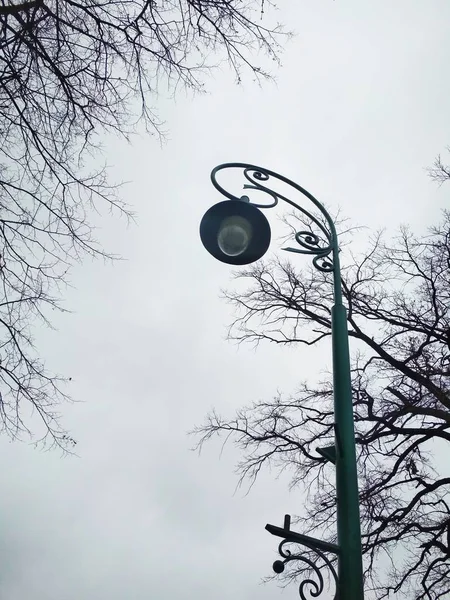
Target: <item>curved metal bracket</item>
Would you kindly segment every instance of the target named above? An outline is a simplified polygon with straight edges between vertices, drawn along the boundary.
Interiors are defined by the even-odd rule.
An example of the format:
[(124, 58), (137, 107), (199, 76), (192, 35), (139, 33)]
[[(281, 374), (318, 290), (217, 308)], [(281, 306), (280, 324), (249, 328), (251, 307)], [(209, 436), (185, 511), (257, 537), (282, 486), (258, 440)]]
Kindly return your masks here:
[[(284, 527), (280, 528), (273, 525), (266, 525), (266, 529), (272, 534), (283, 538), (278, 547), (278, 551), (283, 560), (278, 560), (273, 563), (273, 570), (278, 574), (282, 573), (288, 563), (295, 560), (303, 563), (312, 570), (315, 577), (314, 579), (310, 576), (300, 582), (299, 587), (299, 593), (301, 600), (307, 600), (306, 592), (311, 597), (316, 598), (320, 597), (325, 590), (325, 581), (322, 572), (323, 567), (328, 569), (335, 583), (335, 594), (332, 600), (338, 600), (338, 576), (332, 561), (327, 557), (326, 552), (332, 553), (338, 555), (340, 550), (337, 545), (308, 536), (294, 532), (290, 530), (290, 516), (286, 514), (285, 518)], [(317, 557), (315, 561), (301, 552), (297, 553), (293, 553), (286, 546), (293, 543), (301, 545), (314, 552)]]
[[(291, 180), (270, 170), (245, 163), (225, 163), (214, 168), (211, 174), (211, 180), (215, 188), (228, 199), (237, 200), (243, 199), (250, 201), (249, 196), (238, 196), (227, 191), (217, 180), (217, 175), (220, 171), (231, 168), (242, 169), (246, 181), (243, 185), (243, 189), (267, 194), (272, 200), (268, 203), (250, 202), (261, 209), (275, 208), (280, 200), (285, 202), (300, 211), (311, 223), (317, 231), (307, 230), (302, 230), (295, 233), (295, 240), (300, 248), (287, 247), (282, 250), (313, 256), (312, 262), (317, 269), (323, 272), (335, 272), (338, 249), (337, 236), (334, 223), (329, 214), (319, 201), (305, 189)], [(276, 190), (270, 188), (265, 184), (273, 180), (282, 182), (308, 198), (324, 217), (327, 226), (311, 212)]]

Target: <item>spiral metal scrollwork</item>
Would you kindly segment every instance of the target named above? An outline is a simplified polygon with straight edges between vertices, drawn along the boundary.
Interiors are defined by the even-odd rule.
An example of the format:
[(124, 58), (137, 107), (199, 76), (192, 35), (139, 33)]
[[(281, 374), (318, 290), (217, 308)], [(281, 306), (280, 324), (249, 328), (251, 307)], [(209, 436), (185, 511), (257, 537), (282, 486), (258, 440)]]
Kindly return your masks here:
[(325, 590), (325, 581), (321, 569), (326, 568), (329, 570), (334, 580), (336, 590), (332, 600), (338, 600), (338, 577), (334, 566), (329, 558), (319, 549), (307, 544), (303, 544), (314, 552), (322, 563), (314, 561), (304, 554), (293, 554), (286, 546), (293, 542), (285, 539), (279, 544), (278, 551), (280, 555), (284, 560), (278, 560), (274, 562), (273, 567), (274, 571), (279, 574), (283, 572), (286, 564), (293, 560), (302, 562), (310, 568), (315, 578), (310, 576), (300, 582), (299, 587), (299, 593), (301, 600), (310, 600), (310, 598), (319, 598)]
[[(337, 240), (334, 224), (330, 216), (323, 206), (306, 190), (294, 182), (272, 171), (243, 163), (230, 163), (217, 166), (211, 173), (211, 180), (216, 189), (226, 197), (233, 200), (245, 199), (251, 201), (247, 196), (237, 196), (229, 192), (218, 183), (216, 175), (219, 171), (229, 168), (239, 168), (243, 170), (243, 174), (247, 183), (243, 184), (243, 189), (255, 192), (262, 192), (271, 198), (270, 203), (250, 202), (255, 206), (261, 209), (275, 208), (281, 200), (298, 210), (304, 215), (315, 229), (297, 231), (294, 237), (299, 247), (288, 247), (283, 249), (290, 252), (311, 255), (314, 267), (323, 272), (334, 272), (333, 254), (337, 249)], [(265, 184), (280, 181), (288, 185), (308, 198), (320, 212), (324, 218), (325, 223), (305, 208), (279, 192), (270, 188)]]

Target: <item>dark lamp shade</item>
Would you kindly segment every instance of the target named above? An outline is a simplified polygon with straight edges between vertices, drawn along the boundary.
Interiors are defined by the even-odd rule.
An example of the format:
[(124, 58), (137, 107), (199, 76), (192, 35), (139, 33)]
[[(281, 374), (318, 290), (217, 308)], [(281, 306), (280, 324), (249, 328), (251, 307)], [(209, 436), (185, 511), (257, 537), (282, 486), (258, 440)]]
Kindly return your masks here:
[(269, 223), (261, 211), (256, 207), (248, 202), (239, 200), (226, 200), (215, 205), (206, 212), (200, 224), (200, 236), (203, 244), (210, 254), (222, 262), (235, 265), (243, 265), (257, 261), (265, 254), (270, 244), (271, 234)]

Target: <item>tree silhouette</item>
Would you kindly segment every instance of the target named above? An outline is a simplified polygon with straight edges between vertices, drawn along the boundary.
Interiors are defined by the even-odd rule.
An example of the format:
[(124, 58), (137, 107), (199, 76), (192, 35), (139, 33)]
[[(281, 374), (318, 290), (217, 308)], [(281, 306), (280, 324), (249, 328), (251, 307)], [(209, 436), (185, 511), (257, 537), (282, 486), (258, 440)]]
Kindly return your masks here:
[[(352, 380), (360, 488), (362, 537), (367, 589), (375, 590), (377, 599), (388, 597), (392, 592), (414, 600), (445, 598), (450, 594), (450, 476), (437, 457), (448, 457), (450, 436), (450, 213), (445, 212), (441, 223), (419, 238), (404, 226), (394, 242), (388, 243), (382, 233), (375, 235), (363, 257), (344, 256), (343, 282), (352, 350)], [(290, 472), (292, 487), (302, 486), (307, 492), (306, 512), (298, 516), (299, 530), (335, 542), (336, 506), (333, 467), (316, 449), (335, 443), (331, 377), (315, 385), (306, 383), (291, 397), (278, 396), (268, 401), (261, 401), (240, 410), (231, 420), (211, 412), (204, 424), (195, 430), (200, 446), (215, 435), (223, 435), (240, 449), (243, 458), (238, 466), (241, 479), (253, 482), (262, 468), (267, 465)], [(236, 274), (237, 279), (247, 281), (246, 291), (224, 293), (237, 311), (237, 317), (230, 329), (230, 338), (255, 344), (265, 341), (281, 344), (318, 344), (331, 335), (332, 282), (329, 275), (312, 269), (299, 272), (289, 261), (277, 260), (256, 264)], [(304, 574), (300, 566), (282, 575), (288, 583)], [(442, 174), (440, 159), (434, 168)]]
[(45, 429), (42, 440), (67, 448), (74, 442), (58, 421), (57, 405), (66, 398), (62, 379), (48, 372), (33, 346), (32, 327), (38, 317), (48, 324), (49, 308), (59, 308), (58, 300), (69, 266), (87, 254), (112, 258), (96, 241), (90, 219), (91, 211), (108, 209), (131, 218), (105, 168), (98, 168), (101, 134), (112, 132), (127, 138), (140, 120), (150, 132), (162, 135), (162, 125), (153, 106), (159, 87), (168, 84), (175, 92), (179, 86), (201, 90), (213, 56), (229, 62), (238, 79), (245, 70), (258, 78), (267, 76), (252, 60), (252, 50), (263, 49), (273, 60), (277, 58), (279, 29), (264, 28), (256, 5), (235, 0), (149, 0), (111, 1), (38, 0), (25, 2), (9, 2), (2, 0), (0, 4), (0, 128), (2, 142), (0, 148), (0, 269), (2, 293), (0, 304), (0, 410), (3, 427), (13, 438), (32, 433), (27, 422), (28, 407), (41, 418)]

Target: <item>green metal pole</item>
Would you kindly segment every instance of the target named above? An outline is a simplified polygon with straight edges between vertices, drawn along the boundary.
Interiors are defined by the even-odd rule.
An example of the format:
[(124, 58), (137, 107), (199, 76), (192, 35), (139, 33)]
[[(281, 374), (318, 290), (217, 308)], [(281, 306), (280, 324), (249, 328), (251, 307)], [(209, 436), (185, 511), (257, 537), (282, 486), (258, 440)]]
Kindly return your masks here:
[(334, 248), (333, 252), (335, 301), (332, 311), (332, 336), (334, 399), (336, 450), (337, 533), (340, 551), (338, 560), (339, 600), (363, 600), (364, 596), (359, 503), (354, 425), (347, 317), (346, 310), (342, 302), (342, 289), (338, 246), (336, 233), (334, 230)]

